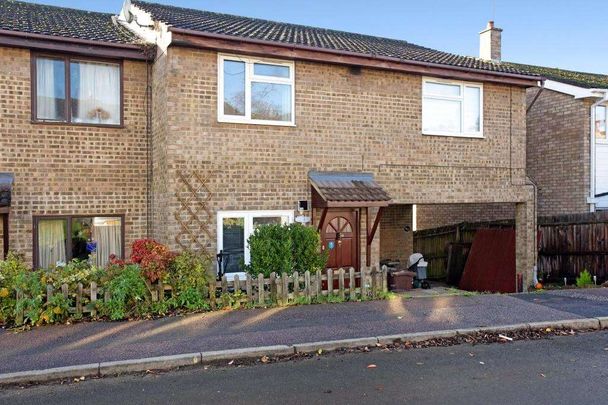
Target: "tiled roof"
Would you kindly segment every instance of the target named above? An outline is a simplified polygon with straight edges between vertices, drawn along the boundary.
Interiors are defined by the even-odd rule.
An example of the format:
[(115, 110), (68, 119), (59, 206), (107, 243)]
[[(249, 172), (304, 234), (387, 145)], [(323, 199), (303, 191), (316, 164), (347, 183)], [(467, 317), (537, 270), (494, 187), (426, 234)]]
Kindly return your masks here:
[(513, 66), (513, 68), (523, 70), (541, 75), (547, 79), (584, 88), (591, 89), (593, 88), (608, 89), (608, 75), (592, 73), (580, 72), (555, 68), (504, 62), (505, 65)]
[(402, 40), (391, 39), (313, 27), (231, 15), (133, 0), (132, 4), (151, 14), (152, 18), (176, 28), (197, 31), (204, 33), (219, 34), (241, 38), (267, 41), (284, 44), (299, 45), (330, 50), (351, 52), (363, 55), (395, 58), (402, 60), (476, 69), (501, 73), (526, 74), (526, 72), (513, 67), (476, 58), (457, 55), (419, 46)]
[(0, 29), (4, 30), (45, 35), (123, 44), (132, 44), (138, 42), (138, 38), (126, 28), (114, 23), (112, 14), (100, 13), (74, 9), (29, 3), (11, 0), (0, 0)]
[(309, 174), (309, 179), (322, 198), (328, 202), (387, 202), (392, 200), (386, 191), (378, 184), (374, 180), (372, 173), (346, 172), (323, 172), (311, 171)]

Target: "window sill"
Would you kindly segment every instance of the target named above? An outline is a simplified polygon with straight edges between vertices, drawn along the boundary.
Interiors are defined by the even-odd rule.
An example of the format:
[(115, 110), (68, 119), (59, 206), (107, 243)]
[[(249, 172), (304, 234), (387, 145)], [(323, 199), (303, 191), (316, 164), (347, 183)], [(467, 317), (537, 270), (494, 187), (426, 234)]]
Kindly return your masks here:
[(30, 120), (31, 124), (38, 125), (62, 126), (85, 127), (108, 128), (119, 129), (123, 129), (125, 128), (124, 124), (106, 124), (84, 123), (78, 123), (55, 121), (46, 121)]
[(429, 136), (436, 136), (449, 137), (462, 138), (483, 139), (485, 138), (483, 134), (460, 134), (448, 133), (434, 132), (428, 131), (424, 131), (423, 130), (422, 135)]
[(296, 124), (293, 122), (283, 122), (273, 121), (251, 120), (230, 119), (226, 118), (218, 118), (217, 122), (225, 124), (239, 124), (252, 125), (269, 126), (292, 127), (296, 127)]

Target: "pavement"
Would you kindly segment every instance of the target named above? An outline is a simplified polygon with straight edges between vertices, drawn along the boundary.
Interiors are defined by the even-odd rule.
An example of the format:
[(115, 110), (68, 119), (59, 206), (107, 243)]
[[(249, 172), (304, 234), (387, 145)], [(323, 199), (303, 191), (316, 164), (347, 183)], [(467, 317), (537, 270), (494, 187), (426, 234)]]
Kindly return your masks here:
[(372, 337), (410, 333), (463, 329), (546, 321), (555, 321), (608, 316), (608, 289), (590, 289), (586, 290), (558, 291), (531, 294), (455, 296), (410, 299), (404, 298), (381, 301), (216, 312), (146, 321), (116, 322), (90, 322), (42, 327), (19, 333), (6, 330), (0, 331), (0, 374), (106, 362), (234, 349)]
[(534, 340), (524, 340), (501, 344), (464, 345), (388, 352), (380, 351), (333, 354), (295, 361), (249, 366), (196, 367), (162, 374), (132, 375), (57, 385), (35, 386), (28, 389), (8, 388), (0, 391), (0, 404), (67, 404), (71, 403), (110, 404), (126, 403), (133, 404), (209, 403), (218, 404), (353, 404), (357, 403), (476, 404), (600, 404), (608, 395), (606, 380), (608, 373), (608, 331)]

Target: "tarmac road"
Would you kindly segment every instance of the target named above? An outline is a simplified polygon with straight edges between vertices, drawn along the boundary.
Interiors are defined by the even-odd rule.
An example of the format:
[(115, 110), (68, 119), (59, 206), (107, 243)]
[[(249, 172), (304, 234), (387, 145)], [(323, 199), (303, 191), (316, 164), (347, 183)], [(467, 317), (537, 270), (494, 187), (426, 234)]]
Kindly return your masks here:
[(92, 404), (169, 404), (173, 403), (220, 404), (345, 404), (364, 403), (469, 404), (537, 404), (553, 403), (596, 404), (605, 402), (608, 395), (608, 331), (539, 340), (487, 345), (470, 345), (386, 352), (331, 354), (310, 359), (262, 365), (205, 369), (201, 367), (154, 375), (134, 375), (66, 384), (5, 389), (0, 392), (0, 403), (25, 404), (87, 403)]

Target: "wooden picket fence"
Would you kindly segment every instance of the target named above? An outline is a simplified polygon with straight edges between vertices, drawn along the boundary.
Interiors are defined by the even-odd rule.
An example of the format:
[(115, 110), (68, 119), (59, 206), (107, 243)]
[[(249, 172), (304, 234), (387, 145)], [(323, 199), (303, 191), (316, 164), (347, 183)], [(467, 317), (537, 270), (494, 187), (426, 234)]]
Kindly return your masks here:
[[(272, 273), (269, 278), (265, 278), (260, 274), (254, 279), (248, 274), (243, 281), (236, 275), (233, 280), (228, 280), (225, 275), (220, 281), (211, 281), (208, 288), (209, 294), (208, 299), (213, 310), (222, 306), (220, 300), (223, 294), (232, 294), (240, 300), (242, 304), (259, 305), (288, 305), (292, 303), (302, 303), (302, 298), (310, 302), (319, 297), (337, 296), (342, 300), (374, 299), (378, 298), (380, 294), (388, 291), (387, 272), (387, 267), (383, 265), (380, 271), (375, 267), (363, 268), (359, 272), (353, 268), (345, 269), (341, 268), (335, 271), (329, 269), (325, 272), (318, 272), (313, 274), (308, 271), (302, 274), (295, 272), (291, 275), (279, 275)], [(79, 317), (86, 314), (92, 317), (97, 315), (96, 305), (98, 301), (108, 302), (111, 298), (109, 291), (105, 290), (102, 297), (99, 293), (100, 289), (97, 284), (93, 282), (87, 288), (81, 283), (77, 284), (76, 291), (70, 291), (68, 284), (63, 284), (58, 292), (52, 285), (47, 285), (46, 302), (49, 303), (53, 295), (60, 293), (66, 298), (74, 297), (67, 311)], [(173, 287), (160, 283), (151, 287), (151, 300), (155, 302), (166, 299), (172, 295)], [(15, 320), (18, 325), (23, 323), (24, 313), (18, 313)], [(17, 290), (15, 298), (19, 299), (23, 297), (21, 292)], [(337, 288), (333, 287), (337, 281)]]

